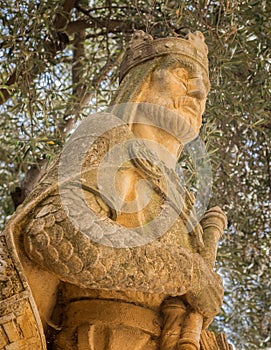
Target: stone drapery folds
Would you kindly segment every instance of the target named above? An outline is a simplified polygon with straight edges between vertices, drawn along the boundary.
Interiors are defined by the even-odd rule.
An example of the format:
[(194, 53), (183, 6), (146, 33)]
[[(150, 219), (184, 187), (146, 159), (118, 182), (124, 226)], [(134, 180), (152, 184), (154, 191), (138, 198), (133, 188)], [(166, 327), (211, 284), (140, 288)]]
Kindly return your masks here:
[(231, 349), (223, 335), (216, 338), (205, 330), (221, 307), (223, 296), (222, 280), (213, 270), (216, 257), (217, 244), (226, 224), (226, 217), (219, 207), (209, 209), (201, 218), (197, 217), (194, 197), (181, 181), (174, 169), (184, 145), (198, 135), (209, 89), (207, 47), (201, 32), (191, 33), (185, 38), (155, 39), (140, 31), (135, 33), (120, 69), (121, 84), (111, 107), (96, 118), (86, 119), (70, 139), (62, 154), (51, 166), (34, 190), (10, 220), (1, 236), (1, 287), (0, 347), (6, 350), (24, 348), (63, 350), (104, 350), (108, 349), (155, 350), (185, 350)]

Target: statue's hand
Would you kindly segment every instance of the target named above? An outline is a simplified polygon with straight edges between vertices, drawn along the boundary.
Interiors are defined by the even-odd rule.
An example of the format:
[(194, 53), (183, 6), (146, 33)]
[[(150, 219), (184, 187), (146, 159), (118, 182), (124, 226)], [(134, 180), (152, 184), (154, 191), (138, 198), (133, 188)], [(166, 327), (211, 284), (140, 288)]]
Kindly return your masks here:
[(174, 299), (173, 303), (169, 300), (163, 310), (166, 316), (166, 320), (163, 332), (161, 350), (177, 349), (181, 350), (196, 349), (200, 349), (200, 340), (202, 329), (207, 328), (215, 316), (219, 311), (223, 300), (223, 291), (222, 280), (219, 275), (214, 272), (206, 260), (198, 254), (192, 254), (193, 264), (193, 268), (191, 284), (188, 291), (180, 300), (184, 301), (183, 306)]
[(223, 301), (223, 297), (224, 293), (222, 282), (222, 278), (216, 273), (208, 266), (203, 258), (198, 254), (194, 254), (193, 265), (193, 270), (191, 287), (185, 296), (187, 301), (194, 310), (202, 315), (204, 319), (204, 329), (211, 323), (213, 319), (219, 312)]
[(220, 239), (224, 229), (225, 229), (227, 222), (227, 218), (225, 214), (220, 207), (216, 206), (217, 207), (210, 208), (204, 215), (200, 223), (202, 227), (203, 231), (203, 235), (204, 247), (201, 251), (200, 254), (204, 259), (207, 264), (213, 269), (216, 260), (216, 256), (219, 239)]

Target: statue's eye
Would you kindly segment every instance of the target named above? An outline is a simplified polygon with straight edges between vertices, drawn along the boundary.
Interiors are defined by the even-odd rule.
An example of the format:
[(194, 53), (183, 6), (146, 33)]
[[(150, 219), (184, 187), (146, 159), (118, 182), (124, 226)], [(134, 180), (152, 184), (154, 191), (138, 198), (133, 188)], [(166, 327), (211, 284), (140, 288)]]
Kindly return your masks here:
[(184, 82), (186, 82), (188, 78), (188, 74), (186, 70), (182, 68), (178, 68), (174, 69), (174, 74), (176, 77)]

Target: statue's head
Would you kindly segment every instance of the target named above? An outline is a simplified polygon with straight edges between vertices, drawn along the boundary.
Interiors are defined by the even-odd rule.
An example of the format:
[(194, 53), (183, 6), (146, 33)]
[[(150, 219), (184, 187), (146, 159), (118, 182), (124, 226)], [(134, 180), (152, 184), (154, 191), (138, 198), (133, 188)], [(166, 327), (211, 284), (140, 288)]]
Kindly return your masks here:
[[(205, 108), (206, 99), (210, 86), (208, 72), (208, 49), (205, 43), (203, 34), (199, 32), (189, 33), (185, 38), (169, 37), (171, 38), (154, 39), (148, 34), (141, 31), (136, 31), (128, 47), (124, 58), (120, 68), (120, 80), (121, 84), (115, 103), (136, 102), (145, 102), (153, 105), (149, 107), (148, 114), (152, 116), (156, 114), (156, 118), (164, 118), (164, 122), (179, 115), (181, 119), (190, 125), (192, 132), (190, 136), (183, 137), (186, 142), (195, 137), (198, 133), (202, 119), (202, 114)], [(157, 116), (155, 105), (164, 107), (168, 110), (176, 112)], [(171, 130), (181, 138), (182, 130), (177, 130), (182, 128), (183, 123), (178, 124), (170, 121), (168, 124), (174, 124), (176, 130)]]

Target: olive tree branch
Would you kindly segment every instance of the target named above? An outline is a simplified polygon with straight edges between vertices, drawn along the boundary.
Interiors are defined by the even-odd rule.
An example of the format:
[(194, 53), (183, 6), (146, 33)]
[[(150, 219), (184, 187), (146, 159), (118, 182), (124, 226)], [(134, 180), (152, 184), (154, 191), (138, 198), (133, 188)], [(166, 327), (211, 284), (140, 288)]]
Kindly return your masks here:
[[(59, 50), (63, 50), (67, 42), (67, 38), (63, 32), (67, 25), (69, 21), (71, 11), (74, 7), (76, 3), (76, 0), (65, 0), (62, 6), (57, 9), (55, 18), (53, 20), (52, 27), (57, 35), (53, 35), (47, 39), (46, 46), (47, 52), (52, 58), (56, 55)], [(13, 93), (12, 89), (16, 83), (19, 88), (25, 85), (24, 74), (21, 73), (18, 68), (14, 68), (13, 72), (4, 85), (0, 90), (0, 105), (5, 103), (11, 97)], [(32, 71), (28, 73), (28, 78), (30, 75), (32, 80), (40, 70), (35, 67), (33, 67)], [(46, 66), (44, 63), (44, 70)]]

